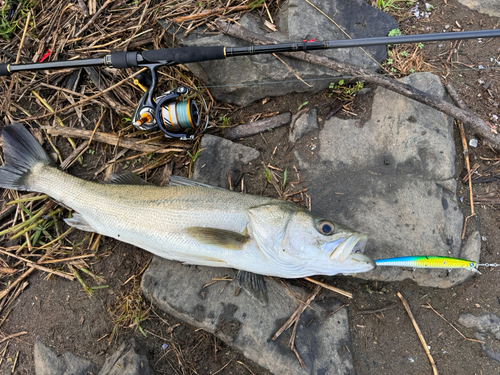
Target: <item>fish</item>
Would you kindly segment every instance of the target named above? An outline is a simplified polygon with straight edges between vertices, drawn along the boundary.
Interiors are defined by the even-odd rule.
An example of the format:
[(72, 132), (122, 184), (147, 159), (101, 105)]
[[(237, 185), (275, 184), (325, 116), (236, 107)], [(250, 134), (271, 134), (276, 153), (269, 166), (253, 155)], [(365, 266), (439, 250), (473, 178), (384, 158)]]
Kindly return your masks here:
[(416, 268), (434, 268), (457, 269), (466, 269), (473, 272), (480, 273), (477, 269), (477, 263), (473, 261), (464, 259), (441, 256), (407, 256), (405, 257), (400, 257), (380, 259), (374, 261), (377, 266), (390, 266)]
[(15, 123), (3, 128), (2, 134), (5, 163), (0, 169), (0, 187), (46, 194), (60, 204), (73, 210), (72, 217), (63, 220), (69, 225), (84, 231), (95, 232), (137, 246), (163, 258), (193, 265), (234, 268), (239, 270), (238, 278), (244, 289), (261, 302), (266, 303), (266, 292), (261, 275), (285, 278), (298, 278), (316, 275), (355, 274), (372, 270), (376, 266), (371, 258), (363, 254), (367, 240), (366, 235), (312, 213), (294, 203), (267, 197), (241, 193), (215, 187), (177, 176), (171, 176), (169, 186), (156, 186), (130, 173), (122, 175), (113, 174), (108, 183), (98, 183), (78, 178), (58, 169), (39, 143), (23, 125)]

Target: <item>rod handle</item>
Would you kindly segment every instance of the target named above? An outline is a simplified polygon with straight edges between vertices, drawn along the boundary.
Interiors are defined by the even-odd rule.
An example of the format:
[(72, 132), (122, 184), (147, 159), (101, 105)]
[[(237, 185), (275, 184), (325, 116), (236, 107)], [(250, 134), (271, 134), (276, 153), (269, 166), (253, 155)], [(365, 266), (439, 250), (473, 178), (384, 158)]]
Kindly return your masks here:
[(144, 60), (151, 63), (158, 62), (167, 61), (170, 65), (205, 61), (212, 60), (225, 59), (224, 46), (214, 46), (212, 47), (185, 47), (143, 51), (141, 54)]
[(6, 63), (2, 63), (1, 65), (0, 63), (0, 76), (7, 76), (11, 75), (11, 74), (8, 69), (8, 65), (10, 65)]

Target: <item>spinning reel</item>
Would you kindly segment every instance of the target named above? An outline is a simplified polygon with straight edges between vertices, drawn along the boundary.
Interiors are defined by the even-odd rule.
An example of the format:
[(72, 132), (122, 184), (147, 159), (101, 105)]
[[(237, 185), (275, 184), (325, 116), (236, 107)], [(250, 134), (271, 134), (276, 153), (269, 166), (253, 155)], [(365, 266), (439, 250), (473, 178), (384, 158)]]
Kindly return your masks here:
[[(137, 105), (132, 119), (132, 123), (137, 129), (144, 130), (152, 130), (158, 128), (162, 130), (166, 137), (171, 138), (178, 138), (182, 140), (193, 139), (195, 131), (205, 131), (209, 120), (207, 104), (199, 91), (182, 86), (163, 93), (155, 98), (153, 98), (157, 83), (156, 74), (150, 75), (143, 73), (139, 73), (134, 80), (134, 84), (140, 87), (144, 93)], [(187, 97), (190, 91), (196, 92), (201, 99), (205, 108), (206, 116), (205, 122), (200, 127), (201, 114), (196, 101), (191, 97)]]

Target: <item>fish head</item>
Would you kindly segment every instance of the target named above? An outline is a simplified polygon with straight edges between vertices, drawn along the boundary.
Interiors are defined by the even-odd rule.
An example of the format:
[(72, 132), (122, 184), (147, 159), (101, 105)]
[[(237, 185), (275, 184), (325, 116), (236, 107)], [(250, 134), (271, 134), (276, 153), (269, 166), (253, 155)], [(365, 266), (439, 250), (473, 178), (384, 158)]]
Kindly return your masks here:
[(266, 247), (266, 252), (271, 253), (277, 259), (306, 268), (313, 274), (333, 275), (339, 273), (351, 274), (371, 271), (375, 266), (374, 262), (368, 257), (362, 254), (366, 246), (367, 236), (342, 225), (316, 215), (296, 205), (283, 202), (283, 204), (269, 205), (264, 209), (259, 209), (257, 214), (254, 210), (252, 217), (253, 234), (261, 248)]

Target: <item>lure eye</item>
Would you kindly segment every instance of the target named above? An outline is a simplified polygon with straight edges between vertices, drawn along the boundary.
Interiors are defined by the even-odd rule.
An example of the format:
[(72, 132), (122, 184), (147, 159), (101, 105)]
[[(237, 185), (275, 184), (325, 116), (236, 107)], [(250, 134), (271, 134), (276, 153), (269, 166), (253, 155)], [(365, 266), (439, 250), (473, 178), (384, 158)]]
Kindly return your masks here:
[(331, 222), (326, 220), (322, 220), (317, 223), (317, 227), (318, 231), (324, 235), (332, 235), (334, 231), (334, 224)]
[(470, 267), (474, 268), (475, 266), (474, 262), (471, 262), (469, 266)]

